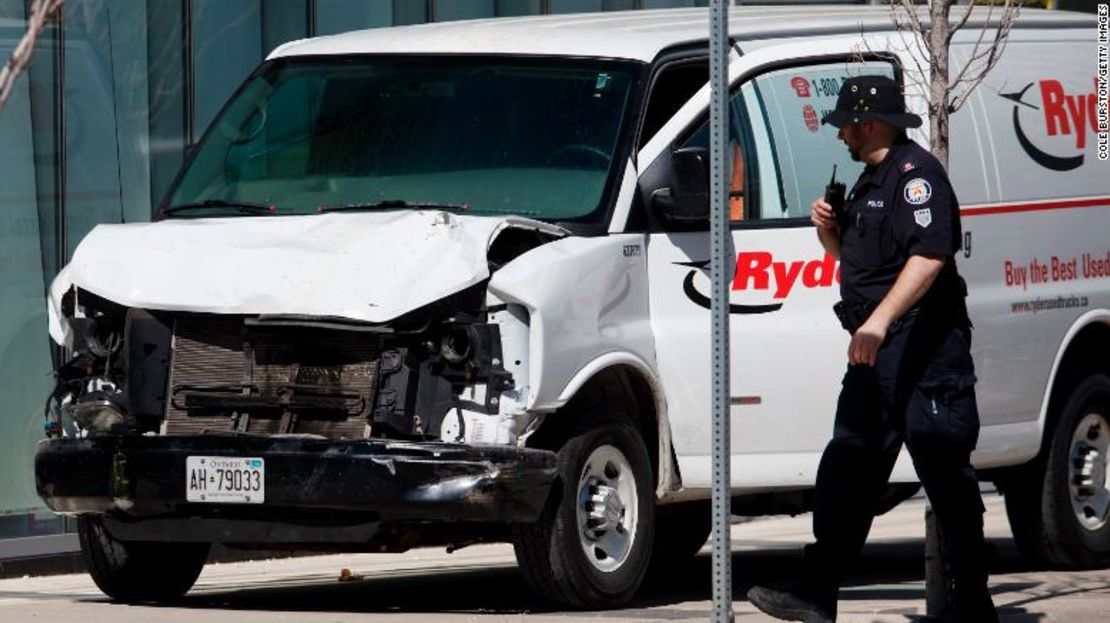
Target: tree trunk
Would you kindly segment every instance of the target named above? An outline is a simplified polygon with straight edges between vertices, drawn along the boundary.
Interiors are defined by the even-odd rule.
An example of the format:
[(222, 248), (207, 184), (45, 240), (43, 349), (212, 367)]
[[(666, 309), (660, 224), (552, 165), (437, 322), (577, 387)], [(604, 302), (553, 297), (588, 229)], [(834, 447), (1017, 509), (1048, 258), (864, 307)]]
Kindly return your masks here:
[(949, 141), (949, 120), (948, 97), (949, 69), (949, 51), (948, 47), (950, 30), (949, 17), (952, 0), (929, 0), (930, 24), (926, 34), (929, 39), (929, 48), (931, 53), (930, 66), (931, 71), (929, 112), (930, 122), (930, 150), (947, 171), (948, 165)]

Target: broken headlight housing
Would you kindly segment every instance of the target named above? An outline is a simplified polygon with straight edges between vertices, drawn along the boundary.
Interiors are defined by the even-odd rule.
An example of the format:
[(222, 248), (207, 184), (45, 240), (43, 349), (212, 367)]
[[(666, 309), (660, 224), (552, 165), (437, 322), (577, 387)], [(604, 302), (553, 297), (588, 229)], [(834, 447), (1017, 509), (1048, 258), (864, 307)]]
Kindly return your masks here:
[(72, 343), (66, 353), (67, 359), (55, 372), (55, 387), (48, 400), (45, 411), (47, 436), (72, 436), (77, 437), (106, 432), (113, 432), (129, 426), (126, 397), (121, 390), (123, 378), (122, 356), (126, 310), (120, 306), (90, 294), (72, 290), (62, 302), (73, 336)]

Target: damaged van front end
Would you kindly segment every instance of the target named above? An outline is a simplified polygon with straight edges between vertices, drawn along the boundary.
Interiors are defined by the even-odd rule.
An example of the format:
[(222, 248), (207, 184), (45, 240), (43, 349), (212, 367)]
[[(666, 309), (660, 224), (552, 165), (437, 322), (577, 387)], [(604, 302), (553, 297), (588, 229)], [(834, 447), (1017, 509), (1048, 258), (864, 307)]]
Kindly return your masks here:
[(206, 130), (156, 211), (155, 222), (98, 226), (83, 239), (49, 289), (50, 335), (65, 353), (47, 409), (47, 438), (38, 444), (36, 491), (53, 511), (74, 516), (89, 574), (105, 594), (122, 601), (173, 600), (192, 587), (214, 542), (240, 548), (396, 552), (418, 546), (511, 541), (526, 573), (541, 578), (568, 547), (542, 545), (553, 533), (582, 535), (572, 553), (584, 563), (574, 573), (597, 586), (581, 604), (610, 605), (627, 600), (642, 579), (650, 553), (654, 490), (674, 482), (655, 393), (647, 382), (653, 358), (642, 234), (608, 235), (608, 222), (619, 197), (630, 194), (632, 132), (644, 64), (634, 60), (540, 55), (337, 53), (326, 39), (284, 45), (253, 73)]
[[(74, 355), (59, 370), (48, 414), (53, 438), (41, 442), (36, 459), (37, 492), (56, 513), (100, 516), (107, 532), (122, 540), (220, 542), (244, 546), (325, 547), (373, 551), (400, 550), (415, 544), (458, 540), (453, 532), (467, 523), (503, 524), (536, 520), (556, 471), (553, 452), (523, 447), (541, 417), (528, 409), (528, 313), (520, 307), (492, 303), (485, 288), (492, 270), (530, 249), (566, 235), (562, 228), (523, 219), (474, 217), (434, 211), (307, 215), (276, 219), (203, 219), (101, 227), (89, 235), (53, 286), (50, 307), (52, 335)], [(155, 261), (138, 264), (120, 248)], [(466, 525), (469, 541), (483, 532)]]

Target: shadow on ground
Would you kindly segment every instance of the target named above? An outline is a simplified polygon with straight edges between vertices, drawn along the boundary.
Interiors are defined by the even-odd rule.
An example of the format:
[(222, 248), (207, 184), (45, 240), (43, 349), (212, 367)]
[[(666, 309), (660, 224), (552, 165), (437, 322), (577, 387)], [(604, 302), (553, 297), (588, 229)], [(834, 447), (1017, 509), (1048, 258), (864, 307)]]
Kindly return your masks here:
[[(348, 582), (331, 581), (321, 582), (319, 578), (289, 579), (279, 583), (261, 582), (227, 591), (212, 590), (187, 596), (173, 606), (200, 609), (285, 611), (292, 612), (441, 613), (506, 614), (552, 612), (538, 607), (515, 566), (409, 571), (390, 577), (377, 576)], [(841, 598), (842, 613), (852, 611), (852, 601), (889, 600), (899, 603), (884, 614), (904, 614), (907, 620), (924, 620), (912, 615), (924, 602), (924, 591), (917, 585), (906, 585), (923, 579), (923, 544), (920, 540), (869, 545), (857, 570), (849, 574)], [(662, 620), (710, 616), (708, 603), (690, 607), (689, 603), (710, 601), (710, 556), (705, 552), (687, 564), (670, 570), (667, 576), (648, 579), (638, 597), (624, 609), (594, 616)], [(801, 549), (764, 549), (733, 554), (733, 595), (740, 602), (752, 584), (779, 584), (789, 582), (797, 573)], [(1001, 574), (1029, 571), (1009, 540), (997, 540), (992, 573)], [(1005, 623), (1029, 623), (1042, 620), (1044, 616), (1026, 611), (1032, 603), (1056, 596), (1048, 592), (1042, 597), (1017, 602), (1019, 606), (1002, 610)], [(1036, 583), (994, 582), (991, 590), (997, 595), (1037, 588)]]

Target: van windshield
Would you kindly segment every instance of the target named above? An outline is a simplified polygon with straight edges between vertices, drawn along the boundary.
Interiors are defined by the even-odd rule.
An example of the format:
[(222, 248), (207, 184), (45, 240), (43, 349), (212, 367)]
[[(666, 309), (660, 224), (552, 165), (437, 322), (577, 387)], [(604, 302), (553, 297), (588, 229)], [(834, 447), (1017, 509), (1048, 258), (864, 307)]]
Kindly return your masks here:
[(515, 214), (550, 221), (593, 221), (601, 218), (618, 160), (617, 149), (638, 68), (636, 64), (584, 59), (397, 57), (363, 57), (280, 59), (261, 67), (215, 120), (163, 205), (163, 214), (178, 217), (259, 214), (241, 206), (267, 206), (275, 214), (300, 214), (340, 208), (387, 209), (403, 205), (454, 206), (475, 214)]

